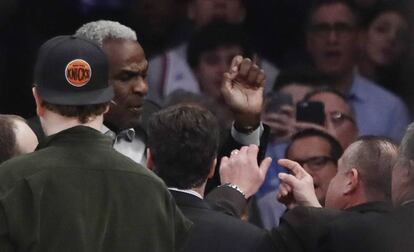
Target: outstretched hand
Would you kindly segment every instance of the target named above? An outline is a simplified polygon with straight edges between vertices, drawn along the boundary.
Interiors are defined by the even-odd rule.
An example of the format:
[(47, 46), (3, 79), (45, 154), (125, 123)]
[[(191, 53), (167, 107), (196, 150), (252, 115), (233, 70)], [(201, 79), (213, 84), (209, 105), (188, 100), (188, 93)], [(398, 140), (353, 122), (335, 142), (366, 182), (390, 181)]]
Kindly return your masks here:
[(271, 163), (271, 158), (265, 158), (259, 166), (257, 162), (257, 157), (259, 149), (256, 145), (252, 145), (248, 146), (244, 146), (239, 150), (233, 150), (229, 159), (228, 157), (222, 157), (220, 168), (220, 174), (221, 184), (225, 184), (229, 183), (238, 186), (244, 193), (246, 198), (248, 198), (257, 192), (259, 188), (262, 184), (265, 178), (268, 169)]
[(242, 128), (253, 127), (257, 127), (260, 122), (260, 116), (263, 105), (263, 99), (264, 85), (266, 77), (263, 70), (249, 58), (244, 58), (241, 56), (235, 56), (232, 61), (229, 71), (224, 73), (222, 86), (221, 87), (221, 92), (228, 107), (232, 110), (235, 115), (235, 125)]
[(291, 174), (281, 173), (279, 174), (279, 178), (281, 182), (277, 195), (278, 200), (283, 203), (289, 208), (299, 205), (300, 206), (304, 206), (321, 207), (321, 206), (317, 199), (314, 188), (313, 180), (311, 176), (301, 167), (299, 163), (293, 161), (288, 159), (280, 159), (278, 162), (279, 165), (284, 167), (288, 169)]

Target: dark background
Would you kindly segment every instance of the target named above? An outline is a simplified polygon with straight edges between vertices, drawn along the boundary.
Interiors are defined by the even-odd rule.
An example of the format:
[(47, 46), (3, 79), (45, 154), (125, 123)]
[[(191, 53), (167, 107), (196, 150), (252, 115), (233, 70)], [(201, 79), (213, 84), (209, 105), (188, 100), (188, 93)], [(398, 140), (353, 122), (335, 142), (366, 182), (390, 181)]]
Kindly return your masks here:
[[(27, 118), (35, 115), (35, 107), (31, 92), (32, 80), (32, 70), (38, 47), (46, 40), (56, 35), (73, 34), (84, 22), (102, 19), (116, 20), (135, 29), (139, 40), (148, 56), (161, 52), (167, 48), (173, 46), (188, 37), (187, 29), (188, 23), (184, 17), (186, 0), (98, 0), (96, 4), (87, 5), (84, 0), (0, 0), (0, 113), (17, 114)], [(303, 26), (310, 0), (246, 0), (248, 12), (245, 24), (251, 39), (254, 43), (258, 52), (275, 63), (281, 69), (306, 63), (306, 55), (304, 51)], [(392, 90), (403, 98), (412, 110), (414, 104), (413, 100), (414, 58), (410, 52), (404, 61), (402, 74), (403, 84), (393, 87)], [(411, 11), (410, 19), (413, 25), (414, 1), (406, 1), (407, 10)], [(411, 41), (414, 41), (414, 31), (411, 26)]]

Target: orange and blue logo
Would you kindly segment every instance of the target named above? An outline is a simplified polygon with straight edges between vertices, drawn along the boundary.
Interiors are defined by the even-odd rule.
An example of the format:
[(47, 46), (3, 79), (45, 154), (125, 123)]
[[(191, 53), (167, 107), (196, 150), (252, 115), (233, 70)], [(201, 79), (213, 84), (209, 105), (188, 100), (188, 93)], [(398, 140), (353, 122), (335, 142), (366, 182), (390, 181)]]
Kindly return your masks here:
[(77, 87), (81, 87), (85, 85), (90, 81), (92, 74), (92, 70), (89, 64), (89, 63), (84, 60), (80, 59), (75, 59), (68, 63), (66, 67), (65, 72), (66, 79), (70, 85)]

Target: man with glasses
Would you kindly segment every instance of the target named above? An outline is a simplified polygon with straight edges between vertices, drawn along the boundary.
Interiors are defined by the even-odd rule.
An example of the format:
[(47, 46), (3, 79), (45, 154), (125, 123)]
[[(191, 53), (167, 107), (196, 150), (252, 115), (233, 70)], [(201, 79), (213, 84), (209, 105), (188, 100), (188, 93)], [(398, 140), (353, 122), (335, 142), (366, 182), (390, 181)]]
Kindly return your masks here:
[[(313, 128), (309, 128), (298, 132), (292, 136), (291, 141), (285, 152), (285, 157), (292, 160), (299, 162), (309, 174), (313, 177), (314, 187), (318, 201), (322, 205), (324, 204), (326, 193), (330, 182), (337, 172), (337, 160), (341, 157), (343, 150), (339, 142), (334, 137), (323, 131)], [(279, 225), (279, 220), (286, 209), (283, 204), (275, 200), (276, 191), (272, 191), (267, 193), (264, 197), (258, 200), (257, 205), (260, 212), (260, 216), (263, 226), (269, 229), (275, 226)]]
[(330, 181), (335, 175), (337, 171), (337, 163), (343, 152), (342, 148), (338, 141), (333, 137), (325, 132), (314, 129), (306, 129), (299, 132), (292, 136), (292, 140), (286, 151), (286, 158), (297, 162), (313, 177), (314, 187), (317, 198), (321, 205), (324, 205), (326, 195)]
[[(390, 200), (391, 190), (391, 171), (397, 157), (397, 146), (386, 138), (373, 136), (363, 136), (349, 146), (339, 160), (336, 175), (330, 180), (325, 203), (326, 208), (322, 208), (315, 194), (313, 178), (307, 171), (311, 165), (314, 170), (322, 169), (322, 163), (329, 163), (329, 153), (315, 153), (311, 156), (295, 157), (298, 162), (286, 159), (277, 161), (280, 165), (285, 167), (291, 172), (278, 175), (282, 182), (279, 190), (278, 198), (286, 204), (294, 208), (284, 214), (278, 228), (272, 229), (271, 234), (276, 246), (283, 251), (392, 251), (384, 249), (384, 240), (379, 240), (378, 237), (383, 237), (384, 231), (382, 223), (391, 210)], [(220, 174), (229, 181), (254, 171), (261, 171), (255, 159), (247, 156), (240, 152), (222, 163)], [(229, 205), (233, 207), (242, 206), (233, 198), (227, 197)], [(308, 142), (308, 152), (316, 148), (318, 144)], [(233, 184), (242, 184), (247, 188), (246, 181), (238, 181)], [(249, 176), (249, 181), (255, 181), (259, 176)], [(412, 230), (408, 223), (406, 233)], [(403, 201), (409, 200), (406, 194)], [(407, 235), (403, 241), (408, 242)], [(400, 193), (408, 192), (403, 189)], [(401, 175), (408, 174), (403, 171)], [(404, 204), (410, 204), (410, 200)], [(294, 143), (299, 143), (297, 139)]]
[(325, 115), (325, 127), (329, 133), (337, 139), (341, 145), (344, 150), (354, 141), (355, 141), (358, 135), (358, 127), (354, 119), (354, 114), (350, 106), (347, 102), (346, 97), (337, 91), (331, 88), (321, 88), (313, 91), (307, 94), (304, 99), (307, 101), (315, 101), (324, 103)]
[(348, 0), (318, 0), (314, 4), (310, 11), (306, 34), (307, 48), (316, 69), (320, 72), (327, 75), (332, 78), (332, 86), (346, 96), (347, 100), (350, 104), (355, 112), (356, 121), (361, 135), (371, 134), (387, 136), (398, 142), (401, 138), (404, 131), (410, 120), (406, 106), (403, 103), (398, 97), (383, 89), (373, 82), (364, 78), (355, 72), (356, 61), (358, 54), (358, 18), (356, 14), (354, 6)]

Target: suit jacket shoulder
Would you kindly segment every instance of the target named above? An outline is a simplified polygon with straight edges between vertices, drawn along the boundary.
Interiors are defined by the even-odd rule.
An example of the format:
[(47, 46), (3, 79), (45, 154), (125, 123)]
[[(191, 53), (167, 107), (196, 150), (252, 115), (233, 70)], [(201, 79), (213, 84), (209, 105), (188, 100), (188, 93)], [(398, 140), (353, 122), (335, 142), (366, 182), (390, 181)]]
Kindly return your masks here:
[(171, 191), (177, 204), (186, 217), (190, 219), (194, 223), (193, 228), (187, 243), (185, 251), (197, 251), (202, 252), (219, 251), (274, 251), (270, 238), (266, 232), (250, 224), (244, 222), (237, 218), (215, 211), (207, 202), (192, 195), (180, 192)]

